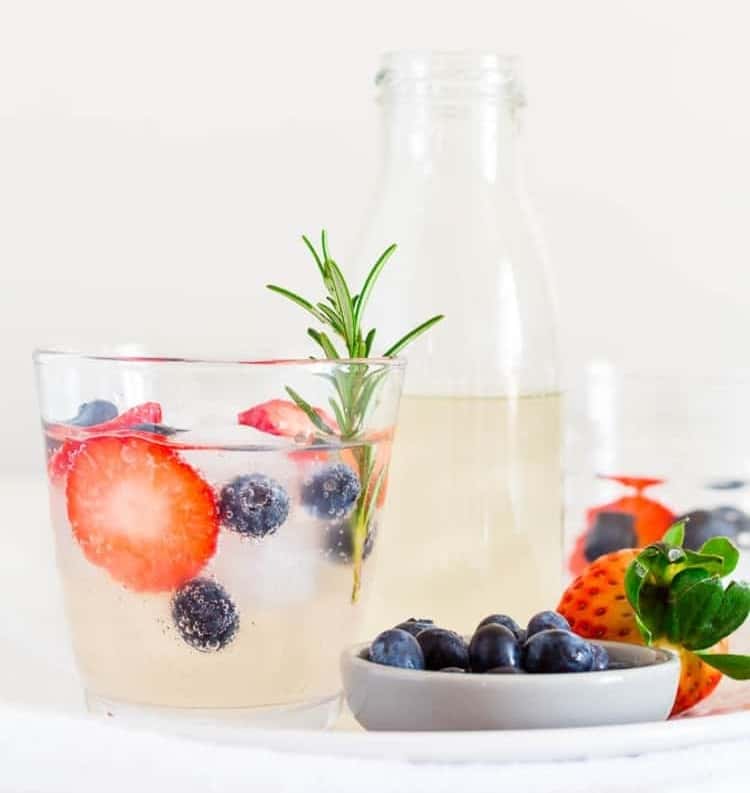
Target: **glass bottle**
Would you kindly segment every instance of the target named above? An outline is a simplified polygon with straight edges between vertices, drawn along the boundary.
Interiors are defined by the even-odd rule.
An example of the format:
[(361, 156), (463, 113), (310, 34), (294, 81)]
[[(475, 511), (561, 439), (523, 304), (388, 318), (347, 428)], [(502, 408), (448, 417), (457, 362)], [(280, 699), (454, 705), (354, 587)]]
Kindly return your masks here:
[(518, 160), (519, 113), (523, 105), (516, 60), (493, 54), (421, 52), (398, 52), (385, 55), (376, 79), (384, 128), (384, 158), (374, 207), (363, 236), (360, 257), (362, 268), (392, 241), (399, 247), (386, 267), (368, 316), (383, 340), (395, 338), (417, 318), (443, 312), (446, 318), (411, 347), (389, 485), (390, 524), (380, 541), (381, 579), (373, 596), (372, 629), (377, 630), (411, 616), (430, 617), (447, 627), (468, 631), (487, 613), (504, 612), (522, 620), (538, 609), (554, 607), (560, 589), (562, 528), (560, 400), (553, 302), (523, 187)]

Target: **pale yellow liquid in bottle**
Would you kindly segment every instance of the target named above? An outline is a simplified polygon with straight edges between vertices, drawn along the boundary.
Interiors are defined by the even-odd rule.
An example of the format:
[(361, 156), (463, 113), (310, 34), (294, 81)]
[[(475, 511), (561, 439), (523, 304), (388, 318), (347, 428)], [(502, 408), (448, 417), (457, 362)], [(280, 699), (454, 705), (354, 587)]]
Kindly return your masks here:
[(561, 581), (561, 400), (558, 393), (514, 398), (454, 398), (405, 396), (402, 400), (390, 474), (384, 525), (377, 544), (377, 565), (368, 618), (369, 637), (409, 617), (430, 617), (441, 626), (469, 633), (484, 615), (500, 612), (509, 614), (522, 623), (535, 611), (556, 607)]

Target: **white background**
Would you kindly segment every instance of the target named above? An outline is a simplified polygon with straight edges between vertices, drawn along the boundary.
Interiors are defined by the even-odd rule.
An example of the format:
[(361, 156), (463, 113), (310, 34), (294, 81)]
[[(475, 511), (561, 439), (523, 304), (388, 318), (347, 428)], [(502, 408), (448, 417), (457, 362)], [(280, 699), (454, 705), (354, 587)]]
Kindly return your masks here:
[(607, 355), (645, 368), (732, 369), (748, 359), (750, 131), (748, 16), (741, 2), (554, 0), (438, 2), (434, 0), (222, 2), (0, 0), (0, 417), (3, 430), (0, 470), (33, 470), (42, 460), (29, 355), (33, 345), (138, 340), (208, 350), (304, 352), (299, 315), (260, 288), (271, 277), (298, 284), (309, 269), (297, 235), (328, 226), (336, 255), (344, 264), (362, 225), (378, 164), (378, 120), (371, 86), (380, 51), (401, 47), (486, 48), (522, 55), (529, 103), (526, 116), (529, 183), (546, 235), (561, 306), (561, 338), (569, 371), (588, 356)]

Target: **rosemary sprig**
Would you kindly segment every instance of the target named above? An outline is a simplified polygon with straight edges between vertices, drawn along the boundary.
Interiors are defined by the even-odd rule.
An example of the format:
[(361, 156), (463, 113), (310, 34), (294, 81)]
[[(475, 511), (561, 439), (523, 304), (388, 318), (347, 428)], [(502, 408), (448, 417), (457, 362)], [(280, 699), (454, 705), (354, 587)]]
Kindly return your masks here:
[[(363, 435), (366, 419), (378, 399), (378, 391), (388, 370), (385, 366), (365, 362), (371, 356), (376, 336), (375, 327), (365, 331), (364, 322), (365, 310), (381, 272), (396, 249), (395, 244), (388, 247), (380, 256), (369, 271), (359, 291), (353, 292), (337, 263), (330, 257), (327, 235), (324, 229), (321, 234), (320, 253), (306, 236), (302, 237), (315, 262), (327, 293), (321, 301), (311, 301), (281, 286), (269, 284), (267, 288), (291, 301), (303, 309), (325, 328), (308, 328), (307, 333), (328, 360), (358, 359), (341, 364), (324, 376), (331, 382), (334, 394), (328, 402), (337, 422), (338, 428), (330, 427), (306, 400), (290, 387), (286, 389), (290, 397), (306, 414), (323, 438), (334, 436), (345, 442), (360, 441), (352, 450), (359, 469), (361, 492), (352, 516), (352, 536), (354, 575), (352, 600), (356, 601), (360, 589), (362, 556), (367, 532), (387, 472), (383, 467), (376, 473), (375, 448)], [(430, 318), (405, 334), (382, 354), (384, 358), (395, 357), (408, 345), (445, 317), (440, 314)], [(345, 355), (340, 354), (336, 343), (343, 344)]]

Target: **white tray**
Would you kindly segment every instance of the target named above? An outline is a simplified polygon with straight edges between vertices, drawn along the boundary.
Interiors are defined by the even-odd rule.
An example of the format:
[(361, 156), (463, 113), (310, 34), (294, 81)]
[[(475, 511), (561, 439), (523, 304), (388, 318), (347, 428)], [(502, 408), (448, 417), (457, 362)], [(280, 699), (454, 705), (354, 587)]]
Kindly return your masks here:
[[(409, 761), (419, 763), (481, 763), (498, 764), (631, 756), (750, 738), (750, 685), (724, 681), (715, 694), (688, 717), (661, 723), (556, 730), (459, 733), (366, 733), (345, 713), (336, 729), (326, 732), (255, 730), (222, 727), (199, 733), (203, 743), (253, 746), (277, 751), (304, 754)], [(14, 607), (4, 609), (0, 644), (3, 672), (0, 676), (0, 735), (25, 726), (30, 736), (42, 731), (52, 739), (52, 731), (97, 730), (109, 734), (108, 741), (133, 731), (116, 723), (114, 730), (101, 730), (104, 723), (84, 713), (80, 687), (68, 645), (51, 548), (43, 480), (0, 480), (0, 501), (6, 505), (18, 505), (18, 515), (6, 514), (6, 529), (0, 533), (0, 598)]]

